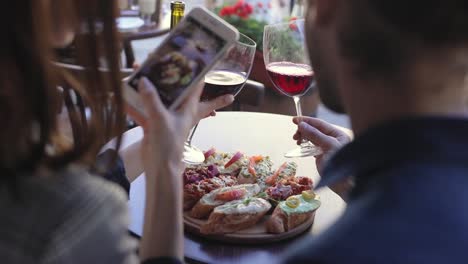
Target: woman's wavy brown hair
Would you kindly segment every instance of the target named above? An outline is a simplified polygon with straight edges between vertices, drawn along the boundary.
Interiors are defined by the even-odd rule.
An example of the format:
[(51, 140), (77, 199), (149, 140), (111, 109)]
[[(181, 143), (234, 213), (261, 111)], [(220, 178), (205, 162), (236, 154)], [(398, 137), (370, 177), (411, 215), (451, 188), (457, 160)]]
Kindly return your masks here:
[[(122, 97), (120, 88), (118, 50), (119, 43), (115, 20), (117, 8), (113, 0), (18, 0), (5, 3), (4, 8), (5, 12), (0, 17), (3, 37), (0, 43), (0, 121), (2, 125), (0, 132), (0, 177), (13, 179), (21, 175), (30, 175), (38, 168), (58, 169), (75, 162), (91, 164), (102, 145), (110, 139), (121, 134), (124, 128), (124, 118)], [(75, 40), (78, 63), (85, 68), (83, 78), (76, 80), (70, 75), (60, 71), (53, 63), (55, 59), (53, 55), (52, 34), (58, 28), (50, 19), (52, 15), (60, 15), (71, 21), (76, 33)], [(57, 116), (62, 100), (65, 102), (73, 132), (73, 145), (61, 150), (57, 129)], [(61, 7), (51, 15), (50, 3), (56, 8)], [(105, 72), (98, 70), (104, 64), (106, 68)], [(120, 146), (120, 136), (115, 143)]]

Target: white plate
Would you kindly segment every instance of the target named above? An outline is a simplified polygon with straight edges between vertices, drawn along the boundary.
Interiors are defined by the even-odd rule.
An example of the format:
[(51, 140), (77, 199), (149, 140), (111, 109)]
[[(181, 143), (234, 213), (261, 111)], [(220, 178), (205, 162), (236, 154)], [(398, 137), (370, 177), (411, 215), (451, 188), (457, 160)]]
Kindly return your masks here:
[(123, 32), (134, 31), (144, 25), (144, 21), (141, 18), (137, 17), (121, 17), (117, 18), (117, 26), (119, 30)]

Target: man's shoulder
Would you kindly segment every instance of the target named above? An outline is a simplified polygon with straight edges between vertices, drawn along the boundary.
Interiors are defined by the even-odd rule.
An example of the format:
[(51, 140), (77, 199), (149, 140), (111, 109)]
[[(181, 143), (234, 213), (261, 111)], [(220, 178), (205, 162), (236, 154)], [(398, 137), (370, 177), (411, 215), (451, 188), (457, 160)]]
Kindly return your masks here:
[(292, 250), (285, 256), (284, 263), (311, 263), (315, 264), (338, 263), (371, 263), (368, 252), (365, 239), (360, 234), (359, 227), (348, 221), (344, 221), (341, 218), (338, 222), (318, 236), (308, 238), (292, 246)]
[[(388, 185), (381, 188), (376, 188), (351, 201), (343, 216), (332, 226), (322, 234), (294, 246), (294, 250), (287, 257), (285, 263), (427, 263), (459, 263), (468, 258), (468, 252), (464, 248), (468, 240), (468, 217), (464, 212), (466, 207), (465, 202), (468, 198), (468, 194), (460, 187), (453, 187), (461, 174), (457, 171), (446, 174), (455, 178), (442, 180), (427, 174), (421, 173), (421, 177), (425, 176), (425, 182), (415, 186), (413, 180), (408, 177), (406, 182), (401, 185), (390, 181)], [(434, 194), (437, 186), (441, 187), (444, 182), (452, 191), (441, 196)], [(394, 170), (395, 174), (409, 175), (411, 172), (418, 171), (417, 167), (410, 166), (409, 169), (402, 168)], [(430, 174), (442, 173), (442, 169), (435, 169)], [(419, 172), (425, 172), (425, 167)]]

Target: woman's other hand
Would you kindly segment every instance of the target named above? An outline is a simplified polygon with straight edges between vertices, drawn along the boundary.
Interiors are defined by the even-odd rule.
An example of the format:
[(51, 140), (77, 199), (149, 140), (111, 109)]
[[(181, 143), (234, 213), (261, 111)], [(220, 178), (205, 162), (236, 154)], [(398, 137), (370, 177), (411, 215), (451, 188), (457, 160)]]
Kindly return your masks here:
[(215, 110), (217, 110), (225, 107), (233, 103), (234, 99), (233, 95), (227, 94), (229, 95), (226, 95), (220, 96), (212, 100), (199, 103), (198, 112), (198, 119), (200, 120), (207, 117), (211, 116), (215, 116), (216, 114)]

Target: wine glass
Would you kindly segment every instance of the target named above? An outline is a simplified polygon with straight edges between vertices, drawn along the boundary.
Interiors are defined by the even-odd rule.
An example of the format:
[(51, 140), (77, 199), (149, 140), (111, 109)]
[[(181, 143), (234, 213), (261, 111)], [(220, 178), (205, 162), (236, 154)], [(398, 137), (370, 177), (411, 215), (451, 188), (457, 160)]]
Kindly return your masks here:
[[(240, 33), (239, 39), (234, 46), (227, 51), (225, 56), (205, 75), (205, 86), (201, 96), (201, 101), (208, 101), (220, 96), (228, 94), (231, 94), (235, 96), (240, 92), (249, 76), (252, 66), (257, 45), (254, 41), (245, 35)], [(193, 164), (193, 165), (202, 163), (205, 159), (203, 152), (194, 146), (192, 144), (192, 139), (195, 133), (198, 123), (192, 130), (184, 146), (183, 161), (188, 164)]]
[[(304, 25), (304, 20), (300, 19), (289, 22), (274, 24), (265, 26), (264, 33), (263, 47), (264, 61), (268, 75), (274, 85), (282, 94), (294, 98), (297, 114), (300, 118), (302, 114), (300, 99), (309, 89), (315, 85), (314, 74), (305, 46)], [(286, 153), (285, 157), (291, 158), (298, 157), (316, 156), (322, 153), (322, 150), (304, 139), (298, 147)]]

